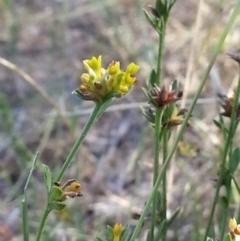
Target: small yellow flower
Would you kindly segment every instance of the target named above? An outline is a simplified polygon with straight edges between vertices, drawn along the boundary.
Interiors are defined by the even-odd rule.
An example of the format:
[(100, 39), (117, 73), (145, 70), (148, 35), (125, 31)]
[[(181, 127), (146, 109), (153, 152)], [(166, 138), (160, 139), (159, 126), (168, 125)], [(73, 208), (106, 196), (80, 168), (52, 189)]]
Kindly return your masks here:
[(120, 237), (122, 232), (122, 224), (118, 223), (116, 223), (113, 228), (114, 237), (113, 241), (120, 241)]
[(94, 57), (93, 56), (91, 60), (84, 60), (83, 63), (84, 66), (87, 71), (88, 71), (92, 69), (94, 73), (95, 72), (98, 78), (99, 76), (100, 78), (101, 72), (101, 66), (102, 58), (100, 55), (98, 58)]
[(239, 236), (240, 234), (240, 225), (236, 223), (238, 222), (235, 220), (237, 219), (233, 218), (229, 220), (229, 225), (230, 233), (232, 240), (236, 240), (236, 236)]
[(107, 70), (107, 73), (110, 75), (116, 75), (120, 70), (120, 62), (116, 61), (118, 62), (112, 61), (109, 66)]
[(136, 74), (139, 69), (139, 66), (135, 65), (137, 64), (131, 63), (127, 66), (126, 73), (130, 73), (128, 74), (132, 75)]
[(87, 72), (82, 74), (80, 78), (81, 80), (81, 84), (77, 93), (80, 98), (87, 100), (92, 100), (98, 102), (102, 102), (106, 99), (116, 97), (120, 97), (128, 93), (133, 85), (136, 83), (136, 79), (133, 75), (139, 70), (139, 66), (133, 63), (129, 64), (125, 72), (120, 69), (120, 62), (116, 61), (112, 61), (109, 65), (107, 69), (102, 68), (101, 64), (102, 60), (101, 56), (97, 57), (99, 58), (93, 57), (89, 60), (84, 60), (83, 64)]
[[(172, 114), (170, 119), (167, 120), (165, 124), (166, 125), (169, 127), (177, 126), (178, 125), (182, 124), (185, 118), (185, 115), (187, 111), (186, 109), (180, 109), (179, 112), (176, 106), (175, 106)], [(189, 126), (189, 123), (188, 124)]]
[(79, 183), (74, 179), (69, 179), (62, 187), (61, 184), (57, 182), (54, 183), (54, 186), (62, 191), (62, 195), (57, 201), (61, 202), (66, 200), (68, 197), (73, 198), (78, 196), (82, 196), (81, 191), (80, 193), (81, 187), (80, 183)]

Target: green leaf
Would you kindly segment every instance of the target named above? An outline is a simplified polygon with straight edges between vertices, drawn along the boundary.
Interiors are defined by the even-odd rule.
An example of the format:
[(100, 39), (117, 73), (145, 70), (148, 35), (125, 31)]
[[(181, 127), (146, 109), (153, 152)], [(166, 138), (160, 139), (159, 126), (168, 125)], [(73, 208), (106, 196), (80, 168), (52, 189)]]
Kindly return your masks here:
[(158, 228), (156, 237), (155, 237), (154, 241), (159, 241), (161, 238), (162, 233), (164, 226), (165, 228), (166, 223), (166, 219), (165, 219), (163, 220), (162, 220)]
[(146, 88), (142, 87), (142, 89), (147, 100), (150, 100), (151, 98), (151, 97), (148, 90)]
[(73, 91), (72, 94), (83, 100), (86, 100), (85, 96), (81, 93), (79, 89), (77, 89)]
[(59, 187), (55, 186), (54, 185), (51, 189), (50, 200), (55, 201), (59, 200), (63, 196), (63, 192)]
[(230, 171), (233, 175), (234, 173), (237, 169), (240, 161), (240, 148), (236, 148), (233, 153), (230, 160)]
[(170, 218), (167, 222), (167, 227), (169, 227), (174, 221), (177, 217), (180, 212), (181, 209), (178, 207), (174, 212)]
[(155, 8), (158, 13), (160, 17), (161, 16), (163, 15), (165, 11), (165, 7), (163, 2), (160, 0), (156, 0), (155, 7)]
[(228, 207), (228, 199), (226, 197), (222, 197), (221, 196), (220, 201), (222, 208), (226, 210)]
[(47, 191), (48, 197), (50, 193), (51, 192), (52, 184), (51, 172), (48, 166), (44, 164), (42, 164), (44, 169), (44, 179)]
[(164, 16), (162, 17), (166, 16), (166, 14), (167, 10), (164, 4), (161, 0), (156, 0), (155, 7), (156, 10), (159, 16), (161, 17)]
[(145, 116), (148, 121), (154, 124), (155, 122), (155, 118), (154, 114), (150, 113), (147, 109), (146, 111), (143, 107), (140, 107), (143, 115)]
[(234, 177), (235, 176), (232, 176), (232, 180), (233, 180), (239, 194), (240, 196), (240, 188), (237, 182)]
[(146, 19), (152, 27), (156, 30), (156, 24), (153, 20), (153, 18), (152, 20), (148, 13), (144, 8), (143, 11), (143, 12)]
[(22, 223), (23, 231), (22, 229), (23, 235), (23, 239), (24, 241), (28, 241), (29, 239), (28, 221), (27, 209), (27, 205), (25, 199), (23, 199), (22, 202)]
[(149, 77), (148, 86), (150, 90), (154, 88), (156, 83), (157, 83), (157, 74), (155, 70), (156, 69), (152, 69), (152, 70)]
[(222, 127), (221, 123), (216, 120), (213, 120), (213, 121), (217, 128), (218, 127), (221, 131), (222, 129)]
[(143, 88), (142, 89), (143, 91), (145, 96), (149, 103), (153, 105), (154, 107), (156, 104), (155, 102), (152, 98), (152, 97), (147, 89)]
[(150, 236), (150, 231), (149, 229), (147, 236), (146, 241), (151, 241), (150, 238), (151, 234)]
[(175, 90), (173, 91), (178, 90), (179, 86), (177, 79), (176, 81), (175, 79), (172, 83), (172, 90)]
[(108, 225), (107, 226), (107, 234), (108, 238), (110, 241), (113, 240), (114, 236), (113, 228)]
[(127, 239), (129, 232), (129, 226), (127, 225), (122, 231), (120, 237), (120, 241), (123, 241)]
[(232, 241), (231, 235), (229, 233), (225, 235), (224, 240), (225, 241)]
[(161, 195), (160, 191), (157, 191), (156, 195), (157, 197), (156, 196), (157, 202), (157, 207), (158, 211), (160, 211), (162, 199), (162, 195)]
[(51, 210), (55, 210), (59, 211), (63, 210), (66, 206), (67, 205), (61, 202), (51, 202), (47, 205), (49, 205), (49, 209)]
[(26, 193), (30, 179), (35, 168), (36, 163), (39, 155), (39, 153), (37, 152), (33, 159), (32, 166), (27, 179), (24, 189), (24, 193), (22, 201), (22, 229), (24, 241), (28, 241), (29, 239), (29, 235), (28, 218), (27, 200), (27, 195)]
[(164, 116), (164, 120), (172, 119), (171, 118), (173, 113), (176, 107), (176, 105), (177, 104), (173, 103), (168, 106), (167, 107), (164, 111), (163, 116)]
[(170, 3), (170, 4), (168, 8), (169, 13), (171, 9), (176, 2), (176, 0), (172, 0)]

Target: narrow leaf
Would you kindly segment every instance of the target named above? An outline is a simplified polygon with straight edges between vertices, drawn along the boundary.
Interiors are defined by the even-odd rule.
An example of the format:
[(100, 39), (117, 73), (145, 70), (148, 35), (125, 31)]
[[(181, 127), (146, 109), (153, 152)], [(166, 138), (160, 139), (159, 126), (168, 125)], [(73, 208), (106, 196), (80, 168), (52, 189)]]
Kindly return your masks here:
[(109, 240), (113, 240), (114, 236), (113, 228), (108, 225), (107, 228), (107, 235)]
[(27, 208), (25, 197), (22, 201), (22, 220), (23, 228), (22, 226), (23, 231), (22, 229), (23, 233), (23, 239), (24, 241), (28, 241), (29, 239), (28, 221)]
[(233, 180), (239, 194), (240, 196), (240, 188), (237, 182), (234, 177), (235, 176), (232, 176), (232, 180)]
[(22, 221), (23, 239), (24, 241), (28, 241), (29, 239), (29, 235), (28, 218), (27, 201), (27, 197), (26, 192), (28, 185), (30, 181), (31, 176), (35, 167), (39, 154), (38, 152), (37, 152), (33, 160), (31, 169), (24, 188), (24, 192), (22, 202)]
[(216, 120), (213, 120), (213, 121), (217, 128), (218, 127), (221, 131), (222, 129), (222, 127), (221, 123)]
[(123, 241), (125, 241), (127, 239), (129, 232), (129, 226), (127, 225), (122, 231), (120, 236), (120, 240)]
[(170, 226), (175, 220), (180, 212), (181, 209), (178, 207), (174, 212), (170, 218), (167, 222), (167, 227), (171, 227)]
[(176, 80), (175, 79), (172, 83), (172, 90), (177, 90), (179, 87), (178, 81)]
[(226, 197), (222, 197), (221, 196), (220, 201), (222, 208), (226, 210), (228, 207), (228, 201)]
[(144, 13), (146, 19), (153, 28), (156, 29), (156, 25), (153, 20), (153, 18), (152, 20), (148, 13), (145, 9), (143, 9), (143, 13)]
[(164, 226), (165, 228), (166, 222), (166, 220), (165, 220), (161, 221), (161, 222), (158, 228), (156, 237), (155, 237), (154, 241), (159, 241), (161, 238), (161, 236), (163, 232), (162, 233)]
[(48, 197), (51, 191), (52, 183), (52, 181), (51, 172), (48, 166), (44, 164), (43, 163), (44, 172), (44, 176), (45, 184), (47, 191)]
[(163, 2), (160, 0), (156, 0), (155, 8), (157, 12), (160, 17), (165, 16), (166, 13), (165, 12), (167, 11), (166, 7), (165, 7)]
[(149, 89), (153, 89), (154, 88), (156, 83), (157, 83), (157, 74), (155, 70), (156, 69), (152, 69), (151, 73), (150, 74), (148, 83)]
[(155, 116), (152, 114), (147, 110), (146, 110), (142, 107), (140, 107), (143, 115), (145, 116), (148, 121), (154, 124), (155, 122)]
[(230, 171), (233, 175), (234, 173), (237, 169), (240, 161), (240, 148), (236, 148), (233, 153), (230, 160)]

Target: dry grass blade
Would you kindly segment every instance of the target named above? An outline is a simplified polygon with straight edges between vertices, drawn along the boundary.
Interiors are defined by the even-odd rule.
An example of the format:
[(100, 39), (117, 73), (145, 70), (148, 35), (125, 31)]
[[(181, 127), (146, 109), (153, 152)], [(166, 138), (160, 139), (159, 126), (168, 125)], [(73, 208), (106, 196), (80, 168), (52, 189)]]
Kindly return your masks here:
[(71, 128), (66, 118), (62, 115), (60, 107), (55, 103), (55, 102), (41, 86), (29, 75), (17, 66), (14, 64), (5, 59), (0, 57), (0, 64), (13, 71), (18, 74), (26, 81), (44, 97), (50, 105), (52, 105), (62, 119), (64, 123), (67, 127), (70, 131), (71, 129)]

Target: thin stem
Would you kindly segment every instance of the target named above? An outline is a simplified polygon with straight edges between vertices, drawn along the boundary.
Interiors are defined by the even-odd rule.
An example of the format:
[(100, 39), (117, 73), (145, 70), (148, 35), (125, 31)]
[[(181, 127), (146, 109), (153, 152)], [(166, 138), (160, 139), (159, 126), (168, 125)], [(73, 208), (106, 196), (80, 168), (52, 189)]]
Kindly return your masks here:
[(71, 164), (72, 162), (72, 160), (78, 149), (82, 143), (85, 138), (87, 134), (87, 133), (95, 121), (101, 108), (102, 104), (100, 103), (96, 103), (91, 115), (88, 120), (88, 121), (84, 127), (83, 131), (74, 145), (62, 167), (60, 172), (56, 180), (56, 181), (60, 182), (65, 172)]
[(48, 204), (46, 204), (43, 214), (42, 218), (41, 219), (40, 225), (37, 233), (36, 240), (36, 241), (40, 241), (41, 239), (42, 233), (44, 229), (45, 224), (48, 216), (50, 212), (49, 207), (48, 209)]
[[(236, 126), (235, 124), (236, 122), (236, 114), (239, 101), (240, 87), (240, 79), (239, 79), (237, 88), (236, 95), (231, 115), (230, 125), (229, 130), (223, 152), (222, 156), (221, 165), (220, 175), (219, 176), (216, 190), (212, 207), (209, 220), (208, 219), (208, 224), (206, 230), (204, 241), (207, 239), (208, 234), (211, 224), (215, 210), (217, 202), (218, 202), (219, 194), (220, 189), (222, 185), (222, 182), (224, 178), (226, 162), (230, 144), (231, 144), (232, 140), (233, 139)], [(238, 1), (238, 4), (234, 10), (232, 14), (232, 16), (234, 16), (239, 13), (240, 9), (240, 1)], [(222, 226), (221, 237), (225, 236), (224, 235), (224, 228), (226, 226), (226, 221), (224, 221), (225, 223), (224, 227)], [(227, 218), (226, 216), (225, 219)]]
[[(240, 71), (239, 74), (239, 79), (234, 104), (231, 116), (231, 119), (229, 131), (229, 143), (225, 143), (228, 144), (228, 149), (226, 156), (226, 160), (227, 158), (227, 154), (229, 155), (229, 162), (228, 169), (230, 170), (231, 161), (233, 145), (233, 141), (234, 135), (236, 132), (237, 127), (238, 125), (238, 121), (236, 118), (236, 114), (239, 103), (240, 87)], [(229, 206), (230, 199), (231, 195), (231, 176), (229, 176), (230, 180), (228, 181), (226, 185), (226, 189), (227, 193), (226, 192), (227, 205), (228, 206), (224, 207), (224, 211), (222, 220), (221, 233), (220, 238), (223, 239), (225, 233), (225, 229), (227, 221), (227, 217)], [(224, 175), (224, 173), (221, 174)]]
[(194, 98), (187, 114), (182, 124), (178, 134), (172, 147), (168, 153), (166, 160), (164, 164), (153, 188), (148, 199), (144, 208), (142, 214), (134, 231), (130, 240), (130, 241), (134, 241), (136, 238), (140, 230), (146, 216), (148, 212), (150, 206), (153, 200), (154, 195), (157, 190), (160, 183), (171, 159), (177, 147), (179, 141), (185, 128), (190, 117), (199, 97), (206, 82), (211, 69), (216, 59), (218, 54), (221, 49), (226, 37), (230, 30), (240, 10), (240, 0), (238, 3), (231, 14), (230, 18), (225, 26), (224, 30), (220, 37), (215, 49), (212, 57), (201, 82), (198, 88)]
[(28, 241), (29, 239), (29, 235), (28, 218), (27, 201), (27, 194), (26, 194), (29, 182), (35, 168), (36, 164), (39, 154), (39, 152), (37, 152), (34, 158), (31, 169), (26, 182), (24, 189), (24, 193), (22, 201), (22, 219), (23, 237), (24, 241)]
[[(65, 172), (72, 162), (73, 158), (83, 141), (87, 134), (87, 133), (97, 118), (102, 106), (102, 104), (100, 103), (96, 103), (91, 115), (88, 120), (88, 121), (84, 127), (83, 131), (74, 145), (61, 169), (60, 173), (58, 176), (57, 181), (61, 181), (62, 178)], [(49, 213), (50, 213), (51, 210), (49, 209), (48, 204), (46, 204), (42, 218), (40, 224), (37, 235), (36, 241), (40, 241), (41, 237), (44, 227), (46, 221)]]
[[(160, 141), (162, 137), (162, 134), (163, 132), (161, 128), (162, 122), (163, 111), (156, 109), (155, 122), (155, 131), (154, 136), (155, 140), (154, 147), (154, 161), (153, 180), (153, 187), (156, 182), (158, 176), (159, 170), (159, 151)], [(151, 217), (150, 234), (150, 240), (153, 240), (154, 235), (155, 219), (156, 215), (157, 197), (157, 193), (156, 191), (153, 198), (152, 209)]]
[[(166, 220), (167, 216), (167, 177), (166, 172), (164, 172), (162, 180), (162, 198), (161, 207), (162, 205), (161, 212), (162, 210), (161, 214), (162, 220)], [(168, 147), (168, 132), (169, 131), (165, 130), (163, 136), (163, 166), (167, 157)], [(163, 226), (162, 235), (162, 241), (166, 241), (167, 227), (166, 225)]]
[(159, 86), (161, 85), (162, 73), (162, 66), (163, 60), (162, 62), (163, 57), (164, 47), (165, 38), (166, 24), (165, 22), (162, 22), (160, 27), (159, 44), (158, 49), (158, 53), (157, 70), (157, 76), (156, 85)]
[[(156, 108), (155, 119), (155, 123), (154, 144), (154, 156), (153, 185), (153, 187), (157, 179), (159, 170), (159, 152), (160, 140), (159, 135), (162, 130), (160, 129), (162, 128), (161, 124), (163, 111), (159, 110), (161, 109)], [(164, 46), (165, 34), (165, 23), (161, 21), (159, 40), (158, 52), (157, 73), (156, 86), (160, 86), (161, 82), (162, 72), (162, 63)], [(156, 214), (157, 196), (157, 192), (155, 192), (153, 200), (151, 217), (150, 234), (150, 240), (153, 240), (154, 236), (155, 218)]]

